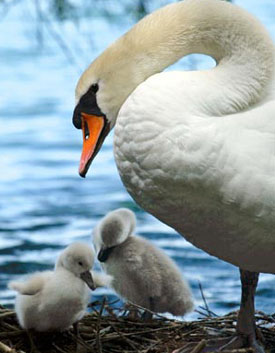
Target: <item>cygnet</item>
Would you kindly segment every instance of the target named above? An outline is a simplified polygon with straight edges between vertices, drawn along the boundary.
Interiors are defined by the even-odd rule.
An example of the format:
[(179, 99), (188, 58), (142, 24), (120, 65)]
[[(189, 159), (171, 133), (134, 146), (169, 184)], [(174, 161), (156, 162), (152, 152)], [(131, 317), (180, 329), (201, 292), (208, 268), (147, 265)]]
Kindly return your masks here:
[[(60, 255), (55, 266), (54, 271), (39, 272), (32, 275), (26, 281), (20, 282), (14, 281), (9, 283), (9, 288), (13, 289), (18, 292), (15, 305), (15, 309), (20, 325), (26, 329), (34, 329), (37, 331), (62, 331), (68, 328), (82, 318), (90, 298), (90, 292), (89, 287), (93, 290), (96, 286), (90, 272), (94, 262), (94, 252), (90, 247), (82, 243), (73, 243), (66, 248)], [(102, 276), (100, 279), (103, 284)]]
[(134, 213), (128, 209), (121, 208), (111, 212), (104, 217), (95, 228), (93, 234), (93, 241), (99, 260), (104, 271), (113, 277), (111, 284), (112, 288), (122, 297), (128, 301), (158, 313), (168, 312), (176, 316), (183, 315), (193, 309), (193, 298), (188, 283), (184, 280), (180, 271), (174, 262), (161, 250), (142, 237), (133, 235), (136, 224), (136, 219)]

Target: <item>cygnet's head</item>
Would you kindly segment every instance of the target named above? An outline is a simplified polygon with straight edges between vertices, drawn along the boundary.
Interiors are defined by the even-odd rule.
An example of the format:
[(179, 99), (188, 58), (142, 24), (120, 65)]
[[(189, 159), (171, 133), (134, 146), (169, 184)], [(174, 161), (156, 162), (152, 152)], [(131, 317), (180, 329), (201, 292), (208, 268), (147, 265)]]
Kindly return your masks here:
[(124, 242), (128, 237), (132, 235), (136, 225), (136, 219), (134, 213), (128, 209), (121, 208), (107, 214), (99, 223), (95, 228), (93, 232), (93, 241), (98, 257), (99, 261), (103, 262), (107, 260), (112, 250), (118, 245)]
[(90, 271), (94, 263), (94, 253), (92, 249), (86, 244), (82, 243), (73, 243), (66, 248), (60, 255), (56, 265), (56, 269), (62, 267), (71, 272), (76, 276), (80, 278), (93, 290), (96, 288), (94, 284), (92, 276)]

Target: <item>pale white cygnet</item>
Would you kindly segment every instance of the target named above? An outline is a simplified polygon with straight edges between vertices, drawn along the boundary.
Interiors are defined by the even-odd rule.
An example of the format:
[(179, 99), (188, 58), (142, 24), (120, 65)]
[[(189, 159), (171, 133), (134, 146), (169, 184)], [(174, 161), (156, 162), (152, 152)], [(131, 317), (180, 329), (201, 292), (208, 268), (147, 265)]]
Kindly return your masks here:
[(21, 282), (14, 281), (9, 283), (9, 288), (16, 290), (18, 293), (16, 298), (15, 309), (21, 327), (38, 331), (63, 331), (82, 318), (84, 314), (90, 298), (90, 290), (88, 286), (92, 289), (96, 288), (90, 271), (94, 262), (94, 252), (90, 247), (83, 243), (73, 243), (66, 248), (60, 255), (55, 266), (54, 271), (39, 272), (32, 275), (25, 281)]
[(122, 208), (111, 212), (104, 217), (95, 228), (93, 234), (93, 242), (100, 262), (105, 272), (113, 277), (111, 284), (112, 288), (122, 297), (128, 301), (158, 313), (168, 312), (176, 316), (185, 314), (193, 309), (193, 301), (190, 289), (188, 284), (184, 279), (175, 263), (161, 250), (142, 237), (133, 235), (136, 223), (136, 219), (134, 213), (127, 209)]

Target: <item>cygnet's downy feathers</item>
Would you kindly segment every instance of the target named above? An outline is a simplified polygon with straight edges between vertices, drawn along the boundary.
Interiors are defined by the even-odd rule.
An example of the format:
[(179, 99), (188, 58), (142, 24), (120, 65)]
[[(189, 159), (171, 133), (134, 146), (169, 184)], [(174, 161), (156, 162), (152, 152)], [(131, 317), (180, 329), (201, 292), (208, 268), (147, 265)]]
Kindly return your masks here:
[[(64, 268), (76, 275), (78, 277), (82, 278), (84, 272), (89, 272), (93, 265), (94, 261), (94, 256), (90, 248), (86, 245), (82, 243), (74, 243), (67, 247), (61, 254), (57, 262), (55, 267), (56, 269), (60, 268)], [(91, 284), (90, 282), (90, 286), (95, 286)], [(94, 289), (96, 288), (91, 288)]]
[(93, 239), (98, 258), (105, 272), (113, 277), (111, 284), (114, 290), (122, 297), (128, 301), (141, 306), (155, 312), (168, 312), (174, 315), (183, 315), (187, 312), (191, 311), (193, 307), (193, 301), (190, 289), (176, 265), (165, 253), (145, 239), (139, 236), (134, 236), (133, 233), (135, 226), (135, 215), (130, 210), (124, 209), (119, 209), (109, 213), (104, 217), (94, 230)]
[(64, 330), (83, 317), (86, 308), (90, 298), (90, 291), (88, 287), (95, 290), (95, 286), (90, 271), (94, 262), (94, 253), (86, 244), (74, 243), (67, 247), (61, 254), (56, 264), (54, 271), (48, 271), (35, 273), (26, 280), (22, 282), (13, 281), (8, 284), (10, 288), (15, 290), (19, 293), (16, 298), (15, 308), (18, 319), (21, 326), (26, 329), (34, 329), (38, 331), (43, 331)]
[(127, 209), (121, 208), (110, 213), (98, 224), (94, 233), (93, 241), (95, 246), (95, 248), (98, 253), (98, 259), (103, 262), (108, 256), (114, 247), (122, 243), (130, 236), (134, 230), (136, 225), (136, 221), (135, 216), (131, 211)]

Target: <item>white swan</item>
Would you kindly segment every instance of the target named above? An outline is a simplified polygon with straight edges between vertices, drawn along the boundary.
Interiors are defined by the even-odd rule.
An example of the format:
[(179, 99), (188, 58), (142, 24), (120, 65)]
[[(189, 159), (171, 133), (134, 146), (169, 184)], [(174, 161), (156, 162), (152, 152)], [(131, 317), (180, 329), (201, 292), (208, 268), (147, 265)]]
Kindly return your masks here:
[[(86, 244), (78, 243), (73, 243), (62, 252), (56, 264), (54, 271), (47, 271), (35, 273), (25, 281), (14, 281), (9, 283), (10, 288), (15, 290), (19, 293), (16, 298), (15, 309), (20, 325), (27, 330), (34, 329), (37, 331), (62, 331), (68, 328), (82, 318), (85, 313), (86, 308), (90, 298), (90, 291), (88, 287), (95, 290), (96, 286), (90, 272), (94, 262), (94, 253)], [(98, 280), (100, 285), (103, 283), (102, 276)]]
[[(85, 176), (90, 164), (110, 129), (115, 125), (114, 146), (116, 162), (124, 185), (139, 205), (162, 221), (174, 228), (193, 244), (211, 254), (240, 267), (243, 293), (237, 327), (238, 337), (232, 345), (236, 347), (251, 345), (257, 350), (262, 351), (256, 342), (254, 324), (254, 296), (259, 272), (275, 272), (274, 254), (275, 250), (275, 105), (274, 82), (274, 46), (267, 32), (258, 20), (242, 9), (224, 1), (212, 0), (186, 0), (165, 7), (146, 17), (102, 53), (81, 76), (76, 89), (76, 105), (73, 120), (75, 126), (83, 129), (84, 142), (79, 171), (81, 176)], [(218, 62), (215, 68), (203, 71), (157, 73), (189, 53), (203, 53), (211, 56)]]
[[(162, 251), (142, 237), (133, 234), (136, 224), (136, 219), (134, 213), (128, 209), (120, 208), (108, 213), (99, 223), (93, 231), (93, 242), (101, 265), (105, 272), (113, 278), (111, 286), (117, 293), (128, 301), (158, 313), (168, 312), (174, 315), (180, 316), (185, 314), (193, 309), (193, 301), (190, 289), (188, 284), (183, 278), (178, 268), (172, 260)], [(145, 317), (150, 318), (150, 314), (146, 313)]]

